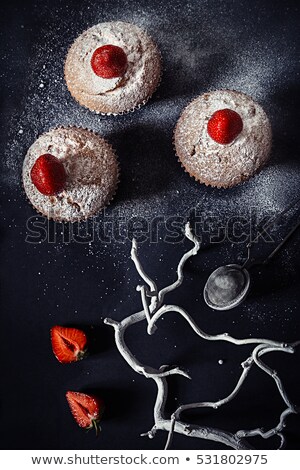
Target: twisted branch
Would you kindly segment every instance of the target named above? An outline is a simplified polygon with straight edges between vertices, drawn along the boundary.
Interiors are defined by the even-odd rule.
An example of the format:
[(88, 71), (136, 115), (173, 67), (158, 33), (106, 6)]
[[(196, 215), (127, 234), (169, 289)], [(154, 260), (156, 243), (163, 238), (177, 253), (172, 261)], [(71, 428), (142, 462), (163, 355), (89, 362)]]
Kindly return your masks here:
[[(155, 381), (157, 388), (157, 394), (153, 412), (154, 424), (151, 430), (144, 434), (152, 439), (158, 430), (167, 431), (168, 436), (165, 448), (170, 448), (174, 432), (187, 436), (216, 441), (234, 449), (251, 449), (250, 444), (244, 439), (253, 436), (260, 436), (265, 439), (277, 435), (280, 439), (279, 449), (283, 447), (285, 440), (282, 432), (288, 416), (299, 411), (297, 407), (291, 402), (277, 372), (268, 367), (260, 358), (265, 354), (276, 351), (290, 353), (299, 345), (300, 341), (289, 344), (262, 338), (249, 338), (241, 339), (235, 338), (226, 333), (211, 335), (203, 331), (186, 311), (177, 305), (163, 305), (165, 295), (177, 288), (184, 282), (183, 269), (187, 260), (198, 253), (200, 246), (198, 239), (193, 235), (189, 224), (185, 226), (185, 235), (194, 244), (193, 248), (183, 255), (177, 267), (177, 279), (171, 284), (158, 291), (157, 285), (145, 272), (138, 257), (136, 240), (132, 241), (131, 257), (138, 272), (146, 285), (137, 286), (137, 290), (141, 293), (141, 298), (143, 310), (128, 316), (120, 322), (107, 318), (103, 321), (114, 328), (116, 345), (120, 353), (133, 370)], [(168, 420), (165, 416), (165, 406), (168, 393), (167, 377), (171, 375), (181, 375), (190, 379), (186, 371), (178, 367), (169, 368), (169, 366), (164, 365), (157, 369), (150, 366), (141, 364), (128, 348), (124, 338), (127, 328), (143, 320), (147, 320), (147, 331), (149, 335), (154, 334), (157, 328), (157, 323), (161, 316), (168, 312), (174, 312), (181, 315), (198, 336), (205, 340), (212, 341), (225, 341), (238, 346), (245, 345), (255, 345), (251, 355), (242, 362), (242, 371), (233, 390), (226, 397), (214, 402), (209, 401), (185, 404), (178, 407)], [(218, 429), (205, 426), (193, 425), (181, 421), (181, 414), (187, 410), (208, 407), (216, 409), (234, 400), (248, 376), (250, 369), (255, 365), (274, 380), (280, 395), (287, 407), (281, 414), (277, 425), (268, 431), (258, 428), (250, 430), (240, 430), (235, 433), (231, 433)]]

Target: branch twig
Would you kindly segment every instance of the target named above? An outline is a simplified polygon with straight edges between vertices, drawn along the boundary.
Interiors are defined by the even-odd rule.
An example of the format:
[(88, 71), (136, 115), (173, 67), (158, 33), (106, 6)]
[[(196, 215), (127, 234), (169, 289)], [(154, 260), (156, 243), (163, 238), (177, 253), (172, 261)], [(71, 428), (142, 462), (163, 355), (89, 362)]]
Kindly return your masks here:
[[(167, 294), (180, 286), (184, 280), (183, 269), (185, 264), (189, 258), (197, 254), (200, 248), (200, 243), (191, 231), (190, 225), (186, 224), (185, 235), (194, 244), (193, 248), (184, 254), (179, 262), (177, 269), (177, 279), (171, 284), (158, 291), (156, 284), (146, 273), (138, 257), (136, 239), (132, 241), (131, 257), (138, 272), (146, 285), (138, 286), (136, 290), (140, 291), (143, 310), (128, 316), (120, 322), (107, 318), (103, 321), (114, 328), (116, 345), (120, 353), (133, 370), (155, 381), (157, 388), (157, 396), (153, 411), (154, 423), (152, 429), (143, 435), (153, 438), (158, 430), (166, 431), (168, 435), (165, 450), (170, 447), (174, 432), (191, 437), (206, 439), (222, 443), (234, 449), (251, 449), (250, 444), (244, 439), (253, 436), (260, 436), (265, 439), (277, 435), (280, 439), (279, 449), (283, 447), (285, 440), (282, 432), (288, 416), (299, 411), (297, 407), (292, 404), (277, 372), (268, 367), (261, 359), (263, 355), (273, 352), (280, 352), (293, 353), (300, 341), (289, 344), (263, 338), (251, 338), (237, 339), (226, 333), (211, 335), (203, 331), (186, 311), (177, 305), (163, 305), (164, 299)], [(186, 371), (178, 367), (162, 366), (158, 369), (140, 363), (127, 346), (124, 338), (127, 328), (146, 319), (148, 335), (154, 334), (157, 328), (157, 323), (160, 317), (167, 312), (174, 312), (180, 314), (200, 338), (210, 341), (223, 341), (231, 343), (237, 346), (248, 345), (254, 345), (251, 355), (241, 364), (242, 372), (235, 386), (229, 395), (215, 402), (209, 401), (185, 404), (178, 407), (168, 420), (165, 416), (165, 405), (168, 394), (167, 377), (175, 374), (190, 378)], [(250, 369), (255, 365), (273, 379), (281, 397), (287, 407), (281, 414), (277, 425), (268, 431), (258, 428), (250, 430), (240, 430), (235, 433), (230, 433), (219, 429), (185, 423), (181, 419), (181, 415), (184, 411), (199, 408), (208, 407), (216, 409), (232, 401), (237, 395), (248, 376)]]

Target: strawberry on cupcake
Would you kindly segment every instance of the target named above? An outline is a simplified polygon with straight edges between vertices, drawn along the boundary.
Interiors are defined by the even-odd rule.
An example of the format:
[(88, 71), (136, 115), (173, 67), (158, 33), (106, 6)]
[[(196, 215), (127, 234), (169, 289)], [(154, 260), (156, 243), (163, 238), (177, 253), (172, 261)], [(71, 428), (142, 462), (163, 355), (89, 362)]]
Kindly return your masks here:
[(143, 104), (151, 97), (159, 84), (161, 73), (161, 58), (158, 48), (148, 34), (134, 24), (118, 21), (97, 24), (84, 32), (77, 38), (68, 51), (65, 64), (65, 78), (67, 86), (72, 96), (82, 105), (97, 113), (106, 114), (120, 114), (130, 111)]
[(27, 197), (36, 210), (51, 219), (64, 222), (73, 222), (83, 220), (96, 214), (109, 204), (115, 194), (119, 178), (119, 168), (117, 158), (110, 144), (100, 136), (89, 130), (75, 127), (57, 128), (43, 134), (34, 142), (27, 152), (23, 165), (23, 183)]
[(174, 134), (174, 140), (176, 153), (184, 169), (199, 182), (208, 185), (221, 188), (229, 188), (247, 180), (260, 171), (270, 158), (272, 135), (271, 126), (268, 118), (261, 106), (250, 97), (240, 92), (227, 90), (219, 90), (203, 94), (192, 101), (183, 111), (177, 123)]

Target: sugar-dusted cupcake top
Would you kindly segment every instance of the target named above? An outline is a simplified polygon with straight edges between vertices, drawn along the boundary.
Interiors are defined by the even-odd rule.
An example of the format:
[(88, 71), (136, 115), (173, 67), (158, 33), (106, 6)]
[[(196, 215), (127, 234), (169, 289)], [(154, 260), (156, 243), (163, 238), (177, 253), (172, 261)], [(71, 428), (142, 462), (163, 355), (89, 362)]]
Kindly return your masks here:
[(58, 128), (42, 134), (31, 146), (26, 155), (23, 166), (23, 182), (26, 194), (28, 198), (37, 211), (50, 218), (59, 221), (72, 221), (83, 220), (96, 213), (108, 205), (115, 193), (118, 181), (118, 162), (111, 145), (101, 137), (91, 131), (80, 128), (70, 127), (68, 128)]
[(174, 137), (177, 154), (182, 164), (188, 173), (199, 181), (208, 185), (220, 187), (230, 187), (248, 179), (258, 171), (268, 160), (270, 155), (272, 135), (271, 128), (267, 115), (258, 103), (248, 96), (239, 92), (227, 90), (219, 90), (206, 93), (193, 100), (184, 110), (176, 126)]
[[(102, 113), (112, 113), (116, 114), (128, 111), (145, 102), (152, 94), (158, 85), (161, 72), (161, 66), (160, 53), (152, 40), (145, 32), (135, 25), (128, 23), (117, 21), (97, 24), (84, 32), (75, 40), (67, 55), (65, 66), (65, 78), (69, 91), (78, 102), (94, 111)], [(102, 60), (102, 66), (106, 64), (106, 71), (116, 73), (102, 73), (98, 63)]]

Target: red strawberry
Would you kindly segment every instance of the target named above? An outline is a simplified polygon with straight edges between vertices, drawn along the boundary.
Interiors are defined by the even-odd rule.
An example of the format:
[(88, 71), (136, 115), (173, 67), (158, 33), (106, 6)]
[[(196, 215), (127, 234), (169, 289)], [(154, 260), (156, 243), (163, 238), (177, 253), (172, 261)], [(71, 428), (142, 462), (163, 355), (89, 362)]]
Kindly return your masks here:
[(68, 391), (66, 395), (67, 400), (74, 418), (80, 427), (88, 429), (95, 428), (97, 436), (101, 429), (99, 425), (104, 409), (104, 404), (102, 400), (94, 396), (78, 392)]
[(223, 109), (215, 112), (211, 117), (208, 122), (207, 129), (209, 135), (212, 139), (221, 144), (229, 144), (239, 135), (243, 128), (243, 121), (238, 113), (230, 109)]
[(86, 352), (87, 338), (84, 332), (78, 329), (74, 328), (70, 328), (58, 326), (54, 326), (51, 330), (51, 338), (52, 348), (55, 355), (59, 362), (64, 363), (68, 363), (77, 361), (82, 359)]
[(64, 188), (66, 180), (66, 174), (65, 169), (62, 163), (54, 156), (50, 154), (42, 154), (36, 161), (33, 166), (31, 170), (31, 180), (38, 190), (40, 192), (45, 195), (49, 196), (54, 195), (62, 191)]
[(96, 49), (93, 54), (91, 60), (91, 66), (95, 74), (100, 77), (108, 79), (119, 77), (123, 76), (127, 68), (128, 63), (126, 54), (123, 49), (117, 46), (111, 45), (105, 45)]

